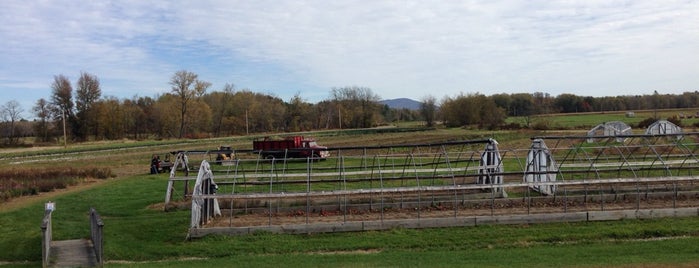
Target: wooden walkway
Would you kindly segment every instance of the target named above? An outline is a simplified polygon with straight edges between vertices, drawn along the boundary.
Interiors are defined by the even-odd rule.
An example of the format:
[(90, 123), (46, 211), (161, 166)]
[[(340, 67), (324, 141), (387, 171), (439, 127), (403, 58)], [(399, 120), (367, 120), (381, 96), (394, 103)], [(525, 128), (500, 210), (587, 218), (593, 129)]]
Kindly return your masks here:
[(80, 239), (76, 240), (71, 240), (53, 241), (51, 247), (51, 267), (94, 267), (98, 265), (94, 249), (90, 240), (84, 239)]

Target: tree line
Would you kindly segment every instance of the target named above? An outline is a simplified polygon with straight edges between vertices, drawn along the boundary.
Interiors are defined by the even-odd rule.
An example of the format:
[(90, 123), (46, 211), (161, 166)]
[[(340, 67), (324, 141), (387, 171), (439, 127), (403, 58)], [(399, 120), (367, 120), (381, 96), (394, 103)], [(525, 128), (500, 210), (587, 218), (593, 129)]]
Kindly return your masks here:
[[(58, 142), (66, 135), (68, 141), (78, 142), (92, 140), (198, 138), (272, 132), (291, 132), (321, 129), (368, 128), (384, 123), (381, 113), (380, 97), (369, 88), (354, 86), (335, 88), (331, 90), (329, 99), (313, 104), (305, 101), (298, 93), (288, 101), (272, 95), (253, 92), (247, 89), (237, 90), (233, 84), (225, 84), (221, 90), (211, 91), (211, 83), (200, 79), (197, 74), (184, 70), (174, 73), (169, 82), (170, 91), (156, 97), (140, 96), (121, 99), (102, 95), (100, 81), (95, 75), (83, 71), (74, 86), (65, 75), (55, 75), (51, 87), (51, 97), (38, 99), (31, 111), (35, 118), (32, 122), (19, 118), (23, 110), (16, 101), (11, 101), (2, 107), (3, 120), (0, 129), (5, 144), (17, 143), (19, 137), (34, 136), (37, 142)], [(403, 120), (416, 120), (416, 116), (404, 116)], [(417, 114), (413, 111), (403, 111), (404, 114)]]
[(100, 82), (97, 76), (83, 71), (74, 85), (63, 75), (54, 76), (51, 86), (51, 96), (37, 100), (31, 111), (35, 119), (31, 122), (20, 117), (24, 111), (16, 101), (10, 101), (0, 107), (0, 136), (5, 144), (18, 144), (20, 137), (34, 136), (36, 141), (47, 143), (60, 141), (64, 137), (73, 142), (92, 140), (192, 138), (199, 138), (274, 132), (289, 132), (330, 129), (366, 128), (399, 121), (422, 121), (430, 128), (438, 122), (448, 127), (473, 126), (488, 129), (502, 128), (508, 116), (522, 116), (526, 118), (537, 114), (613, 111), (699, 107), (699, 92), (686, 92), (680, 95), (660, 94), (610, 97), (587, 97), (565, 94), (554, 96), (542, 92), (486, 95), (480, 93), (460, 94), (453, 96), (445, 96), (440, 100), (431, 95), (423, 96), (419, 110), (394, 109), (380, 103), (381, 98), (369, 88), (354, 86), (332, 88), (328, 98), (317, 103), (309, 103), (296, 93), (288, 102), (273, 95), (253, 92), (247, 89), (237, 90), (233, 84), (227, 84), (218, 90), (211, 90), (212, 83), (199, 79), (199, 75), (185, 70), (174, 73), (169, 81), (170, 91), (154, 97), (138, 96), (122, 99), (102, 95)]

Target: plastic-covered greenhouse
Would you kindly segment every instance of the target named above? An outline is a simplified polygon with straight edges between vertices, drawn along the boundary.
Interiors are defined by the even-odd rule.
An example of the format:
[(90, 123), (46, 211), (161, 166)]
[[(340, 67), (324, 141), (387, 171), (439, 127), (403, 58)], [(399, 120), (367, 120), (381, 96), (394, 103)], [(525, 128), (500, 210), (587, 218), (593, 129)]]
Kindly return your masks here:
[[(679, 134), (683, 133), (682, 128), (671, 122), (666, 120), (658, 120), (649, 126), (644, 134), (650, 135), (654, 135), (675, 134)], [(681, 138), (681, 135), (676, 135), (677, 139)]]
[(588, 131), (587, 136), (590, 137), (586, 140), (589, 142), (594, 142), (597, 138), (604, 137), (616, 136), (615, 140), (618, 142), (623, 142), (625, 139), (625, 137), (617, 137), (620, 136), (628, 135), (632, 134), (632, 128), (624, 122), (618, 121), (613, 121), (600, 124)]

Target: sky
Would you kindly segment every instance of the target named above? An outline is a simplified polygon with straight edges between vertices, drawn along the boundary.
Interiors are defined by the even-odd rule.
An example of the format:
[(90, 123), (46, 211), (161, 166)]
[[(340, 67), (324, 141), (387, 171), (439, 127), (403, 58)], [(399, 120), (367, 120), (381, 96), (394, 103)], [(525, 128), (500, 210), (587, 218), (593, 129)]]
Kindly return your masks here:
[(367, 87), (383, 99), (408, 98), (419, 100), (427, 96), (441, 98), (473, 93), (486, 94), (544, 92), (555, 96), (565, 93), (594, 97), (648, 94), (678, 94), (699, 89), (699, 1), (686, 0), (624, 1), (608, 0), (524, 1), (460, 0), (373, 1), (237, 0), (145, 1), (3, 0), (0, 9), (0, 106), (12, 100), (18, 100), (27, 118), (38, 98), (50, 99), (54, 75), (66, 75), (74, 85), (82, 71), (99, 77), (103, 96), (120, 98), (153, 97), (170, 92), (169, 82), (175, 71), (186, 70), (213, 84), (208, 91), (220, 91), (228, 82), (237, 89), (270, 94), (287, 101), (296, 95), (313, 103), (330, 98), (331, 89), (349, 86)]

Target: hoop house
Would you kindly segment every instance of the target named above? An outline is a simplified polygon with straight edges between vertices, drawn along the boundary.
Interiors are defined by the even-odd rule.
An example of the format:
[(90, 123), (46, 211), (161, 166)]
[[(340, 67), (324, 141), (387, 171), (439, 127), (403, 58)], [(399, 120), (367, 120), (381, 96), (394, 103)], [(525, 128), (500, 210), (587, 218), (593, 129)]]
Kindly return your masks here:
[[(645, 133), (647, 135), (656, 135), (677, 134), (682, 134), (682, 129), (678, 126), (671, 122), (666, 120), (658, 120), (652, 124), (648, 127)], [(676, 138), (681, 139), (683, 135), (677, 135)]]
[[(588, 130), (587, 136), (589, 137), (587, 140), (588, 143), (592, 143), (596, 137), (608, 137), (613, 136), (628, 135), (632, 134), (631, 127), (625, 123), (620, 121), (610, 121), (612, 122), (607, 122), (598, 125), (589, 131)], [(616, 137), (616, 142), (624, 142), (626, 138), (620, 137)]]

